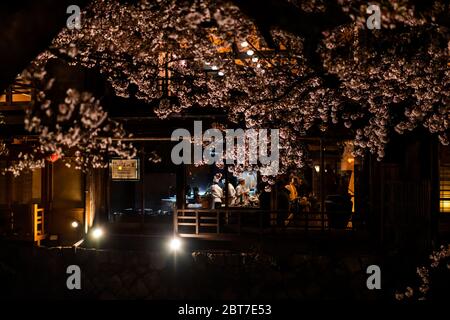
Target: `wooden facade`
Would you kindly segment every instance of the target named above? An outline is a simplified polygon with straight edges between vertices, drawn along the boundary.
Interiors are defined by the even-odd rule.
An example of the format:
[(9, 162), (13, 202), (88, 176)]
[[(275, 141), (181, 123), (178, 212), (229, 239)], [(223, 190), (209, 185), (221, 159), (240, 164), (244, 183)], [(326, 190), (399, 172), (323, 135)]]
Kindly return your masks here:
[[(113, 214), (112, 198), (118, 199), (123, 195), (114, 193), (109, 169), (96, 169), (86, 173), (65, 167), (61, 161), (47, 162), (46, 167), (14, 178), (9, 174), (0, 178), (1, 198), (1, 226), (2, 234), (14, 239), (33, 240), (33, 208), (37, 205), (45, 211), (45, 234), (57, 236), (57, 244), (75, 244), (93, 225), (102, 225), (112, 233), (125, 234), (147, 234), (165, 235), (173, 232), (181, 236), (209, 239), (237, 239), (245, 235), (252, 235), (307, 233), (312, 236), (318, 233), (334, 232), (328, 223), (328, 214), (325, 209), (317, 212), (305, 212), (298, 216), (286, 227), (276, 224), (277, 214), (285, 214), (277, 206), (277, 190), (269, 194), (270, 204), (263, 208), (252, 208), (192, 209), (185, 206), (186, 166), (162, 167), (166, 174), (172, 174), (176, 183), (176, 200), (172, 214), (154, 216), (146, 214), (146, 198), (151, 189), (146, 177), (146, 166), (140, 166), (142, 181), (136, 181), (133, 192), (143, 214), (137, 214), (132, 222)], [(408, 248), (421, 251), (426, 249), (435, 241), (443, 237), (448, 237), (448, 213), (441, 212), (439, 190), (441, 184), (439, 170), (445, 160), (440, 157), (443, 147), (425, 140), (420, 142), (403, 143), (405, 153), (397, 158), (393, 157), (380, 162), (368, 157), (360, 161), (360, 168), (355, 186), (355, 207), (350, 224), (343, 231), (368, 237), (387, 248)], [(74, 230), (71, 226), (72, 221), (79, 221), (81, 229)], [(145, 147), (140, 155), (141, 160), (146, 158)], [(420, 159), (419, 164), (412, 159)]]
[[(237, 239), (245, 234), (263, 235), (267, 234), (302, 233), (315, 234), (333, 232), (326, 207), (326, 179), (323, 170), (340, 156), (333, 151), (337, 145), (349, 138), (340, 133), (306, 138), (301, 142), (309, 145), (309, 150), (314, 161), (309, 168), (309, 178), (318, 197), (316, 209), (296, 215), (286, 227), (276, 223), (277, 216), (287, 215), (286, 208), (278, 207), (278, 193), (276, 188), (267, 196), (268, 201), (263, 208), (231, 208), (227, 206), (216, 210), (209, 208), (187, 208), (186, 203), (186, 191), (189, 167), (185, 166), (175, 166), (170, 160), (170, 151), (173, 144), (170, 140), (170, 134), (176, 128), (185, 128), (191, 131), (194, 120), (202, 120), (205, 127), (215, 122), (226, 123), (226, 115), (216, 110), (196, 110), (163, 121), (155, 117), (150, 106), (135, 99), (119, 99), (107, 94), (103, 102), (111, 117), (122, 122), (127, 130), (134, 133), (132, 140), (139, 152), (137, 158), (140, 162), (140, 180), (132, 182), (120, 183), (112, 180), (110, 168), (92, 170), (84, 172), (65, 167), (61, 160), (47, 161), (44, 168), (31, 172), (26, 172), (16, 178), (9, 174), (0, 177), (0, 233), (10, 238), (30, 241), (34, 239), (33, 230), (33, 209), (36, 204), (44, 210), (45, 233), (60, 244), (72, 244), (79, 240), (95, 225), (104, 225), (111, 233), (128, 234), (177, 234), (181, 236), (211, 239)], [(385, 159), (379, 162), (370, 155), (354, 160), (351, 221), (340, 231), (363, 235), (379, 245), (388, 248), (416, 248), (423, 251), (435, 241), (448, 236), (450, 217), (445, 208), (449, 203), (447, 190), (450, 185), (448, 169), (450, 164), (449, 148), (440, 146), (434, 137), (419, 132), (395, 139), (389, 143)], [(12, 109), (0, 104), (0, 109), (6, 116), (6, 130), (0, 132), (14, 151), (25, 148), (34, 139), (23, 131), (23, 104)], [(54, 71), (65, 87), (92, 88), (93, 83), (97, 89), (103, 85), (84, 71), (72, 72), (70, 77), (57, 66)], [(163, 197), (155, 187), (162, 184), (167, 189), (173, 188), (168, 201), (174, 199), (172, 211), (165, 205), (158, 214), (148, 208)], [(129, 219), (116, 208), (119, 200), (129, 201), (122, 211), (130, 209), (137, 213)], [(148, 161), (148, 157), (155, 150), (164, 160), (156, 165)], [(7, 167), (12, 158), (1, 158), (1, 167)], [(70, 226), (75, 220), (82, 227), (75, 229)]]

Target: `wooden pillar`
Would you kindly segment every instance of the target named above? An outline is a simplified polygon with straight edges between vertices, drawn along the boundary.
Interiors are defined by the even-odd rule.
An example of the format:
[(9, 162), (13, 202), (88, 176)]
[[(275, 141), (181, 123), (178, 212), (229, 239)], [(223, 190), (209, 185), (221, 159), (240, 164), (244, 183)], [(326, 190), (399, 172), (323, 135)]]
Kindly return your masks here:
[(140, 162), (140, 182), (141, 204), (141, 215), (142, 213), (141, 222), (141, 229), (143, 232), (145, 220), (145, 179), (145, 150), (144, 145), (143, 143), (141, 147)]
[[(110, 171), (111, 173), (110, 163), (110, 159), (108, 159), (108, 163), (107, 170), (105, 170), (101, 176), (103, 178), (105, 186), (104, 189), (104, 193), (106, 205), (106, 209), (104, 214), (106, 221), (110, 221), (111, 207), (111, 176)], [(97, 217), (96, 215), (94, 222), (94, 226), (97, 222), (97, 221), (102, 220), (102, 217)]]
[(431, 237), (432, 241), (438, 240), (439, 236), (440, 204), (440, 180), (439, 173), (441, 161), (440, 156), (440, 148), (444, 147), (438, 143), (437, 139), (432, 139), (430, 146), (431, 150), (430, 173), (431, 178), (430, 189), (431, 189), (430, 196), (431, 207), (430, 214), (430, 219)]
[(85, 175), (85, 197), (84, 201), (85, 205), (83, 219), (82, 223), (83, 225), (84, 233), (87, 234), (94, 211), (94, 207), (93, 186), (94, 181), (93, 176), (93, 172), (91, 168)]
[(185, 209), (185, 190), (186, 182), (185, 184), (186, 176), (186, 169), (185, 165), (181, 165), (177, 167), (176, 174), (176, 208), (174, 208), (174, 214), (173, 212), (174, 217), (173, 222), (173, 231), (175, 235), (179, 232), (178, 227), (178, 210), (182, 209), (181, 210)]
[(278, 213), (275, 211), (278, 210), (277, 203), (277, 188), (278, 184), (275, 184), (272, 188), (270, 198), (270, 225), (271, 225), (273, 229), (272, 228), (273, 232), (275, 230), (277, 225), (277, 221), (278, 217), (277, 218)]
[(46, 230), (51, 230), (52, 217), (53, 197), (53, 165), (50, 161), (46, 161), (43, 170), (42, 178), (41, 178), (43, 186), (42, 187), (42, 205), (46, 214), (46, 218), (45, 220), (46, 226)]
[[(325, 228), (325, 193), (324, 195), (325, 189), (324, 185), (325, 183), (325, 179), (324, 181), (325, 175), (324, 176), (325, 170), (324, 148), (323, 138), (320, 138), (320, 168), (319, 172), (320, 176), (320, 191), (321, 197), (320, 195), (321, 207), (321, 216), (322, 230), (326, 229)], [(306, 225), (308, 223), (307, 219), (306, 221)]]
[(177, 167), (176, 182), (176, 191), (177, 189), (176, 196), (176, 204), (178, 209), (185, 209), (185, 197), (186, 189), (185, 191), (186, 183), (186, 169), (185, 165), (181, 165)]
[[(15, 233), (14, 232), (14, 214), (12, 206), (12, 192), (13, 184), (12, 177), (12, 173), (8, 172), (6, 175), (6, 185), (7, 199), (8, 211), (10, 215), (10, 222), (9, 220), (11, 234)], [(8, 160), (7, 165), (8, 167), (10, 164)]]

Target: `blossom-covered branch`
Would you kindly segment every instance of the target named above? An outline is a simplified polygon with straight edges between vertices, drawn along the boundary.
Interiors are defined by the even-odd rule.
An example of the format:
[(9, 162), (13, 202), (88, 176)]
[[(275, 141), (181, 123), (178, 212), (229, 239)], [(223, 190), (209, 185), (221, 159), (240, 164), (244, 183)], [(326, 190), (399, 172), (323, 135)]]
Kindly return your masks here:
[(61, 102), (51, 101), (47, 96), (48, 91), (52, 86), (55, 79), (48, 79), (42, 65), (36, 63), (30, 65), (22, 74), (23, 78), (33, 83), (37, 90), (35, 106), (26, 110), (25, 121), (25, 129), (38, 139), (32, 146), (32, 150), (20, 152), (10, 166), (4, 169), (2, 173), (11, 172), (17, 177), (23, 170), (39, 168), (45, 166), (45, 160), (51, 156), (56, 159), (61, 159), (66, 166), (81, 170), (106, 166), (108, 156), (112, 154), (124, 158), (130, 158), (136, 156), (136, 151), (131, 143), (123, 143), (122, 139), (130, 137), (120, 123), (110, 119), (98, 100), (86, 91), (81, 93), (73, 89), (68, 89), (65, 100)]
[(415, 291), (413, 287), (408, 286), (404, 292), (397, 292), (394, 297), (399, 300), (409, 299), (426, 300), (429, 295), (430, 287), (432, 287), (432, 281), (431, 277), (435, 272), (437, 268), (441, 267), (448, 272), (450, 272), (450, 244), (445, 246), (443, 245), (437, 250), (432, 253), (429, 257), (430, 261), (430, 265), (426, 266), (418, 267), (416, 272), (420, 280), (419, 286)]
[[(279, 128), (283, 134), (280, 142), (282, 146), (280, 163), (284, 168), (305, 166), (303, 146), (298, 139), (316, 128), (324, 131), (341, 122), (354, 136), (355, 154), (362, 155), (366, 149), (382, 158), (390, 135), (412, 130), (421, 125), (437, 136), (443, 144), (448, 144), (449, 116), (449, 29), (440, 23), (448, 13), (448, 6), (442, 1), (437, 1), (419, 13), (410, 1), (405, 0), (373, 2), (382, 9), (381, 30), (369, 30), (365, 27), (367, 2), (346, 0), (302, 2), (291, 0), (292, 4), (305, 14), (325, 13), (336, 7), (349, 19), (345, 25), (330, 25), (321, 32), (321, 38), (311, 40), (310, 36), (287, 31), (271, 25), (269, 34), (261, 32), (257, 23), (247, 16), (232, 2), (206, 0), (180, 3), (174, 0), (142, 1), (132, 4), (111, 0), (96, 0), (83, 12), (83, 26), (81, 30), (63, 30), (54, 40), (49, 51), (73, 64), (96, 68), (107, 77), (118, 96), (128, 97), (130, 83), (138, 87), (136, 97), (145, 101), (159, 101), (159, 107), (154, 111), (162, 118), (192, 107), (212, 107), (224, 109), (230, 120), (250, 128)], [(311, 56), (320, 57), (320, 73)], [(317, 47), (309, 48), (315, 42)]]

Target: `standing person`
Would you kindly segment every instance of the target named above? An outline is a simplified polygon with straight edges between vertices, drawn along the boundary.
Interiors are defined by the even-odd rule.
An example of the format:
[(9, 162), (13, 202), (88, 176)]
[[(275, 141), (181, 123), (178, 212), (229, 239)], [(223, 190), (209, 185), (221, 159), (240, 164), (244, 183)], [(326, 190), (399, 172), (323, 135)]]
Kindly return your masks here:
[(308, 186), (306, 182), (302, 177), (298, 176), (299, 177), (295, 177), (295, 185), (297, 189), (298, 197), (294, 206), (294, 214), (302, 212), (309, 212), (311, 207), (311, 204), (308, 198), (309, 197), (309, 193)]
[[(236, 200), (236, 191), (232, 183), (228, 182), (228, 202), (228, 206), (232, 206), (235, 204)], [(223, 178), (222, 183), (225, 187), (226, 183), (226, 182)]]
[(212, 208), (215, 209), (220, 209), (222, 204), (223, 192), (222, 188), (219, 185), (217, 180), (215, 178), (211, 187), (212, 200), (213, 198), (212, 204)]
[(198, 187), (194, 187), (193, 190), (193, 192), (194, 196), (193, 194), (194, 203), (196, 204), (200, 204), (201, 202), (201, 198), (199, 194), (199, 189)]
[(241, 205), (245, 204), (247, 202), (247, 198), (249, 194), (249, 190), (246, 188), (245, 183), (245, 179), (241, 178), (239, 178), (238, 181), (238, 185), (235, 190), (236, 192), (236, 202)]
[(257, 196), (259, 205), (259, 208), (263, 210), (263, 227), (268, 227), (277, 225), (276, 224), (276, 213), (272, 213), (270, 209), (271, 209), (271, 192), (269, 192), (265, 191), (265, 183), (261, 182), (258, 186), (257, 190), (260, 190)]
[(298, 209), (299, 203), (298, 205), (299, 197), (297, 186), (299, 185), (297, 177), (293, 176), (290, 179), (289, 184), (285, 185), (285, 189), (289, 191), (289, 215), (285, 222), (285, 224), (287, 227), (294, 218), (294, 214), (298, 213)]
[(277, 211), (278, 209), (276, 221), (278, 226), (282, 226), (289, 212), (289, 193), (285, 186), (286, 186), (285, 181), (286, 183), (286, 180), (282, 180), (278, 182), (277, 187)]
[(290, 179), (289, 185), (288, 183), (285, 187), (289, 192), (289, 199), (291, 202), (296, 200), (298, 197), (298, 193), (297, 189), (298, 181), (295, 176)]

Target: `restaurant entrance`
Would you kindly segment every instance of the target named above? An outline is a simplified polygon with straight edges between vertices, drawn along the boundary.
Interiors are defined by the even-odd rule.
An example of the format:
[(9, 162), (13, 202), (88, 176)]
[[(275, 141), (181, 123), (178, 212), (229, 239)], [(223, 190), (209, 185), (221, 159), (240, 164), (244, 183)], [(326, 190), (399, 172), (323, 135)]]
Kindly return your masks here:
[[(359, 178), (362, 165), (352, 154), (353, 146), (349, 141), (317, 139), (310, 138), (299, 142), (303, 143), (310, 160), (304, 167), (293, 169), (278, 177), (268, 193), (264, 179), (257, 171), (245, 171), (235, 175), (227, 166), (219, 167), (212, 165), (174, 165), (170, 156), (174, 143), (169, 140), (161, 141), (143, 141), (133, 142), (139, 151), (134, 159), (110, 159), (107, 197), (108, 209), (108, 222), (121, 233), (167, 234), (174, 232), (181, 234), (220, 233), (229, 232), (238, 234), (246, 230), (263, 229), (315, 230), (322, 231), (333, 229), (354, 230), (364, 218), (362, 214), (359, 193), (355, 192), (360, 183)], [(198, 217), (205, 216), (204, 222)]]

